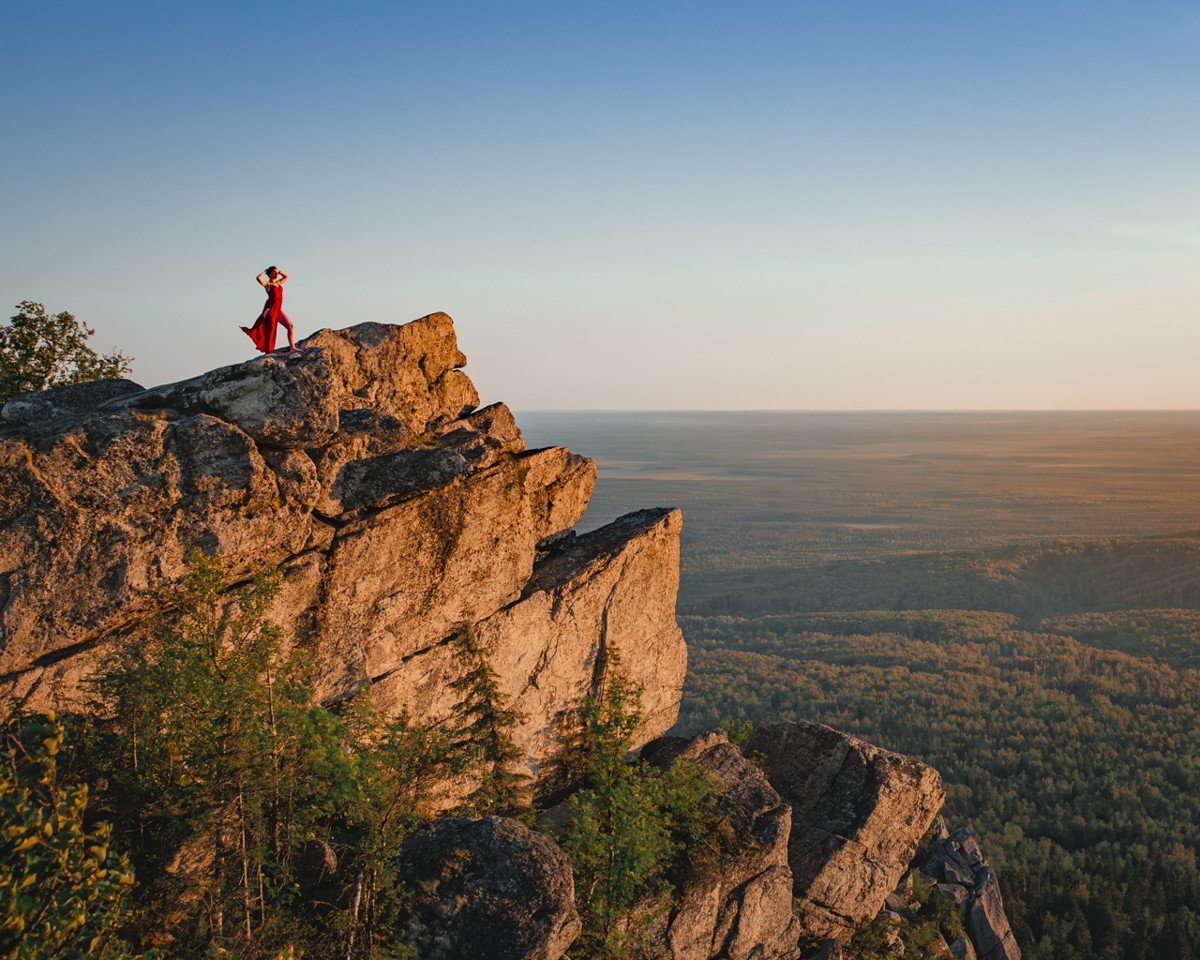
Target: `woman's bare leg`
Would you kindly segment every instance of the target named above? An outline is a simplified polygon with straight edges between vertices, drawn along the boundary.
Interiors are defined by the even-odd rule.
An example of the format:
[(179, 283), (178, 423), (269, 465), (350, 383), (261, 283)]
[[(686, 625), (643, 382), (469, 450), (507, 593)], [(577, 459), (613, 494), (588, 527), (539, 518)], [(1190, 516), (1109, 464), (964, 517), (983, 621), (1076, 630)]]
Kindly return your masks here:
[(295, 351), (296, 349), (294, 341), (294, 337), (293, 326), (290, 321), (284, 313), (280, 312), (278, 319), (279, 323), (283, 325), (287, 332), (288, 342), (290, 350)]

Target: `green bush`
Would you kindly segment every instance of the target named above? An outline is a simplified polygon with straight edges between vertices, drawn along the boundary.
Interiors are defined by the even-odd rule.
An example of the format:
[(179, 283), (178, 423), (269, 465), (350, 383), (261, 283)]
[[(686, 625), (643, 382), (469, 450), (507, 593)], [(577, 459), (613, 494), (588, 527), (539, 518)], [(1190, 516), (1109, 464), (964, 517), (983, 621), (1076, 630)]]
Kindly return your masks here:
[(107, 960), (130, 956), (127, 944), (116, 935), (135, 880), (127, 859), (111, 846), (111, 827), (104, 822), (90, 827), (84, 822), (88, 804), (88, 786), (62, 782), (58, 761), (65, 739), (64, 724), (53, 713), (13, 723), (5, 732), (0, 780), (0, 955), (17, 960), (96, 958)]
[(640, 921), (631, 910), (659, 898), (664, 906), (672, 890), (672, 880), (703, 866), (716, 855), (711, 843), (718, 817), (719, 785), (694, 763), (678, 761), (665, 771), (650, 766), (643, 759), (628, 759), (634, 733), (641, 718), (639, 693), (613, 672), (600, 697), (589, 699), (584, 709), (575, 760), (584, 776), (584, 787), (569, 800), (570, 821), (562, 844), (573, 867), (577, 908), (583, 921), (583, 932), (572, 948), (572, 955), (587, 960), (614, 960), (624, 956), (642, 938), (639, 923), (649, 922), (657, 915), (655, 910), (639, 911)]
[[(132, 933), (145, 943), (163, 945), (176, 957), (234, 954), (244, 958), (269, 957), (295, 950), (354, 958), (393, 955), (391, 926), (404, 894), (393, 860), (403, 839), (429, 815), (429, 793), (451, 770), (449, 739), (441, 732), (415, 729), (374, 710), (365, 688), (342, 716), (313, 702), (305, 656), (282, 648), (279, 630), (265, 618), (279, 587), (279, 575), (266, 572), (241, 591), (231, 591), (220, 560), (191, 552), (185, 575), (160, 598), (164, 613), (150, 643), (124, 649), (105, 665), (95, 682), (98, 700), (106, 705), (111, 719), (88, 724), (89, 761), (93, 779), (106, 785), (101, 800), (145, 882), (139, 893)], [(328, 851), (337, 868), (314, 890), (313, 852)]]

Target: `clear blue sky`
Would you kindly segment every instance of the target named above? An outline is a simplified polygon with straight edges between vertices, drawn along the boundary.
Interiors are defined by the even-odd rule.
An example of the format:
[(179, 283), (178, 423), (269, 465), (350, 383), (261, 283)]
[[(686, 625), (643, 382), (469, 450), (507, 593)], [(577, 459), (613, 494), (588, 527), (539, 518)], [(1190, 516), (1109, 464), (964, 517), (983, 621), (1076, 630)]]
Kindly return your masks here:
[(452, 314), (482, 397), (523, 408), (1200, 408), (1200, 3), (867, 1), (646, 3), (47, 3), (4, 3), (0, 68), (0, 309), (27, 298), (73, 312), (98, 330), (96, 344), (135, 354), (134, 378), (150, 385), (252, 356), (242, 332), (262, 305), (254, 274), (272, 262), (291, 272), (285, 305), (301, 333), (368, 320), (402, 322), (439, 309)]

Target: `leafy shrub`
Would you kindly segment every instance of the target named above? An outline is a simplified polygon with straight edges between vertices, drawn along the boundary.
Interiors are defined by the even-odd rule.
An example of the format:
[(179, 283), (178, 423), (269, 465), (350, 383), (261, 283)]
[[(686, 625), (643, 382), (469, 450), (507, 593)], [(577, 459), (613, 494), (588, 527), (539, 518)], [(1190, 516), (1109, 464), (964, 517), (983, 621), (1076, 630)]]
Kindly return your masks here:
[(754, 730), (754, 723), (748, 719), (727, 718), (720, 726), (730, 743), (740, 748), (748, 741)]
[(672, 890), (671, 880), (701, 866), (715, 854), (709, 845), (718, 815), (719, 785), (695, 764), (679, 760), (664, 772), (639, 759), (628, 759), (634, 734), (640, 719), (640, 693), (613, 672), (599, 698), (589, 699), (583, 711), (579, 742), (575, 745), (585, 786), (569, 800), (570, 821), (563, 844), (574, 870), (577, 907), (583, 921), (583, 932), (571, 950), (574, 957), (608, 960), (623, 957), (640, 938), (639, 923), (654, 919), (655, 911), (640, 912), (641, 921), (633, 916), (633, 908), (658, 898), (665, 903)]
[(0, 955), (18, 960), (52, 957), (72, 960), (90, 957), (105, 960), (130, 956), (127, 944), (116, 935), (134, 880), (127, 858), (117, 853), (111, 845), (111, 827), (104, 822), (90, 827), (84, 822), (88, 804), (88, 786), (63, 782), (57, 761), (65, 740), (64, 724), (52, 713), (15, 722), (5, 731), (0, 779)]
[(97, 354), (86, 342), (95, 332), (66, 311), (49, 316), (43, 304), (24, 301), (17, 305), (17, 312), (6, 325), (0, 327), (0, 405), (20, 394), (42, 390), (49, 387), (122, 376), (130, 369), (131, 359), (117, 351), (104, 355)]

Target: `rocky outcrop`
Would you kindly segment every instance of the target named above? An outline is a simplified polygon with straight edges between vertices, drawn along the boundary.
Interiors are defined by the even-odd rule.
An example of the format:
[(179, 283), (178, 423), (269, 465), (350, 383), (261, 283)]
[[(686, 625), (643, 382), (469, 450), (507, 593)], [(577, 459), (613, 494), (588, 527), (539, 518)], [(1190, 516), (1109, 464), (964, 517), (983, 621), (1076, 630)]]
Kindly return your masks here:
[(687, 655), (674, 616), (681, 520), (677, 510), (643, 511), (579, 538), (566, 535), (586, 510), (595, 479), (595, 463), (559, 447), (528, 451), (509, 411), (500, 403), (480, 409), (448, 316), (436, 314), (402, 326), (364, 324), (345, 330), (324, 330), (303, 342), (303, 358), (264, 357), (149, 391), (127, 381), (108, 381), (42, 392), (5, 405), (0, 452), (0, 698), (31, 708), (79, 701), (82, 682), (106, 652), (143, 634), (156, 610), (156, 589), (181, 573), (189, 548), (220, 553), (235, 583), (272, 564), (283, 570), (283, 587), (271, 614), (287, 640), (311, 652), (315, 691), (327, 703), (354, 694), (367, 678), (384, 708), (436, 724), (454, 714), (457, 658), (449, 640), (464, 626), (475, 631), (513, 704), (527, 717), (516, 734), (535, 775), (556, 749), (561, 722), (582, 703), (614, 650), (623, 675), (645, 689), (639, 743), (665, 732), (675, 720)]
[[(672, 724), (677, 713), (687, 658), (673, 621), (673, 590), (663, 591), (664, 571), (677, 570), (680, 512), (660, 509), (633, 513), (603, 528), (568, 541), (539, 564), (518, 600), (475, 624), (475, 634), (499, 676), (501, 691), (521, 716), (513, 734), (527, 751), (531, 772), (537, 774), (553, 765), (563, 729), (572, 722), (572, 712), (590, 694), (615, 651), (619, 672), (640, 688), (644, 727), (660, 732)], [(419, 702), (423, 721), (440, 724), (454, 715), (458, 702), (452, 685), (469, 666), (452, 645), (441, 644), (406, 658), (376, 679), (371, 692), (377, 704), (394, 712)]]
[(746, 754), (760, 758), (771, 784), (793, 810), (788, 860), (794, 877), (794, 909), (805, 939), (847, 941), (857, 926), (876, 917), (908, 867), (920, 842), (946, 798), (938, 773), (929, 766), (818, 724), (800, 722), (767, 724), (756, 730), (746, 744)]
[(938, 892), (955, 904), (964, 920), (970, 942), (959, 948), (960, 956), (990, 960), (1020, 960), (1021, 952), (1013, 934), (1005, 912), (996, 874), (983, 856), (976, 840), (965, 829), (949, 835), (940, 821), (922, 871), (938, 885)]
[(410, 880), (414, 895), (397, 932), (399, 941), (413, 948), (421, 960), (558, 960), (580, 933), (582, 925), (574, 905), (574, 887), (570, 866), (563, 851), (541, 835), (512, 820), (490, 817), (478, 820), (454, 819), (439, 821), (430, 832), (406, 842), (401, 857), (402, 875)]
[[(614, 670), (641, 692), (636, 747), (664, 734), (676, 720), (687, 655), (674, 616), (682, 519), (677, 509), (644, 510), (577, 537), (595, 482), (595, 463), (559, 447), (528, 450), (510, 412), (501, 403), (480, 408), (448, 316), (436, 314), (402, 326), (371, 324), (314, 334), (298, 359), (261, 358), (151, 390), (122, 379), (61, 388), (9, 401), (0, 430), (0, 710), (79, 704), (85, 680), (105, 653), (144, 636), (159, 611), (159, 589), (182, 573), (191, 548), (219, 553), (235, 585), (269, 565), (282, 571), (282, 588), (270, 613), (287, 643), (308, 651), (316, 695), (327, 704), (355, 696), (369, 680), (373, 700), (387, 713), (433, 727), (453, 721), (462, 709), (456, 684), (469, 664), (456, 641), (467, 630), (486, 653), (501, 692), (520, 718), (512, 732), (541, 800), (564, 787), (552, 764), (579, 708)], [(916, 909), (900, 901), (886, 904), (945, 796), (933, 769), (813, 723), (762, 726), (745, 748), (766, 774), (719, 734), (656, 740), (643, 753), (651, 765), (690, 760), (720, 781), (725, 820), (715, 861), (682, 872), (669, 910), (657, 899), (636, 919), (643, 960), (792, 960), (802, 941), (835, 957), (858, 925)], [(395, 933), (425, 958), (486, 957), (555, 960), (580, 932), (566, 857), (553, 843), (510, 820), (444, 820), (403, 848), (403, 869), (416, 883), (415, 901)], [(1008, 960), (1018, 957), (992, 872), (969, 837), (942, 833), (925, 868), (962, 910), (972, 939), (943, 945), (956, 955)], [(313, 842), (298, 862), (301, 895), (318, 897), (338, 883), (337, 850)], [(438, 796), (448, 807), (465, 786), (455, 780)]]
[(792, 813), (758, 768), (751, 764), (722, 734), (710, 733), (687, 739), (671, 737), (652, 742), (642, 752), (650, 764), (664, 768), (681, 759), (695, 764), (725, 785), (720, 799), (729, 833), (721, 839), (719, 861), (680, 880), (670, 912), (660, 914), (644, 933), (643, 957), (659, 960), (789, 960), (796, 956), (799, 928), (792, 914), (792, 875), (786, 858)]

